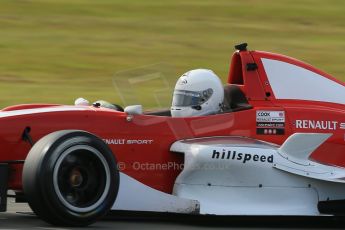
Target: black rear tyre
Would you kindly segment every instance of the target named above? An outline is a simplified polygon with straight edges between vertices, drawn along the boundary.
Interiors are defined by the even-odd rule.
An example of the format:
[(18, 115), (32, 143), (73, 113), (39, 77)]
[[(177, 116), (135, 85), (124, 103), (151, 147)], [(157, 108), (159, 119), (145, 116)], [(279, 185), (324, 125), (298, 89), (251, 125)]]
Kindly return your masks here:
[(85, 226), (93, 223), (106, 214), (115, 202), (119, 186), (119, 173), (116, 166), (116, 161), (110, 149), (101, 139), (87, 132), (75, 130), (66, 130), (52, 133), (44, 137), (37, 142), (30, 151), (24, 164), (23, 175), (23, 187), (25, 195), (31, 208), (39, 217), (48, 222), (55, 225), (66, 226)]

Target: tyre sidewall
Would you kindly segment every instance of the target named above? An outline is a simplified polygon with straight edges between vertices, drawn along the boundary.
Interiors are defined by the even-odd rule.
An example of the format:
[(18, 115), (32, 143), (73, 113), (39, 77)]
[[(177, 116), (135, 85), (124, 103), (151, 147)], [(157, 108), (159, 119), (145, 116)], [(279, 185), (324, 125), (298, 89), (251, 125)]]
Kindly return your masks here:
[[(58, 225), (81, 226), (88, 225), (106, 214), (108, 210), (110, 210), (116, 198), (119, 185), (119, 174), (116, 165), (116, 160), (108, 146), (103, 141), (92, 134), (80, 131), (74, 131), (72, 132), (54, 133), (47, 136), (45, 143), (37, 143), (40, 156), (38, 158), (36, 164), (36, 172), (34, 176), (36, 179), (35, 184), (39, 190), (33, 202), (39, 202), (39, 196), (42, 203), (37, 205), (36, 209), (40, 209), (37, 214), (50, 222)], [(100, 152), (108, 164), (110, 172), (110, 185), (106, 196), (103, 202), (92, 210), (80, 213), (69, 209), (60, 201), (54, 187), (53, 176), (56, 163), (63, 152), (76, 145), (84, 145), (93, 147)]]

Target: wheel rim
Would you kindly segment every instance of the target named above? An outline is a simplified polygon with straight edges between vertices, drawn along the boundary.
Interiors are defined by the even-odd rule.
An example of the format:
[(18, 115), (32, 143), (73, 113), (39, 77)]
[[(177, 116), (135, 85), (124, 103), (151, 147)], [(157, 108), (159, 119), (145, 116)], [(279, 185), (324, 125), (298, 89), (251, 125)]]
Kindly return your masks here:
[(61, 201), (64, 206), (73, 211), (78, 212), (88, 212), (98, 207), (106, 198), (110, 185), (110, 170), (106, 160), (102, 154), (96, 149), (90, 146), (84, 145), (77, 145), (65, 150), (59, 157), (54, 167), (53, 176), (53, 182), (54, 188), (59, 200)]

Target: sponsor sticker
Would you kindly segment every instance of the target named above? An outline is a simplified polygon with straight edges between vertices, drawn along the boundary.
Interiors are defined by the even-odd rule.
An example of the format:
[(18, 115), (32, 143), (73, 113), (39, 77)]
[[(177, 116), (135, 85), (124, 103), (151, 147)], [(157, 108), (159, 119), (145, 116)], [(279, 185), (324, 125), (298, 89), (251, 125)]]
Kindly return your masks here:
[(242, 162), (244, 164), (248, 162), (260, 162), (265, 163), (265, 162), (269, 163), (273, 163), (273, 155), (265, 156), (267, 155), (261, 155), (248, 153), (244, 153), (235, 151), (230, 151), (232, 150), (227, 151), (223, 149), (223, 151), (221, 151), (213, 150), (211, 157), (213, 159), (231, 160), (238, 161)]
[(149, 145), (153, 143), (153, 140), (139, 139), (103, 139), (104, 142), (109, 145)]
[(332, 120), (314, 120), (304, 119), (302, 120), (295, 120), (294, 124), (296, 129), (304, 129), (323, 130), (327, 130), (331, 131), (332, 130), (345, 129), (345, 123), (343, 122), (336, 121)]
[(257, 134), (268, 135), (284, 135), (285, 131), (285, 112), (283, 111), (275, 111), (260, 110), (256, 111), (256, 118)]
[(283, 111), (266, 111), (258, 110), (256, 113), (256, 121), (259, 122), (265, 122), (280, 123), (285, 122), (285, 112)]

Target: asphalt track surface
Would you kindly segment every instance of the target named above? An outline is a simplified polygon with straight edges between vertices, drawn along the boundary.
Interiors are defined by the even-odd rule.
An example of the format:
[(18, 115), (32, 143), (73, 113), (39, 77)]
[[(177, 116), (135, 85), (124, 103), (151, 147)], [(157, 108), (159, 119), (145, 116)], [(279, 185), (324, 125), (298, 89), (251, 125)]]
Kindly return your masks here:
[[(345, 229), (345, 218), (324, 217), (320, 218), (310, 217), (260, 217), (232, 217), (202, 216), (170, 215), (160, 215), (149, 213), (139, 215), (131, 213), (121, 213), (113, 212), (102, 220), (88, 227), (85, 229), (141, 229), (158, 230), (180, 229), (178, 230), (191, 229), (193, 230), (200, 229), (204, 230), (209, 229), (239, 229), (243, 230), (270, 229)], [(38, 229), (45, 230), (84, 229), (86, 228), (75, 228), (57, 227), (48, 224), (41, 220), (33, 214), (27, 204), (16, 204), (13, 199), (8, 199), (8, 211), (5, 213), (0, 213), (0, 229)]]

